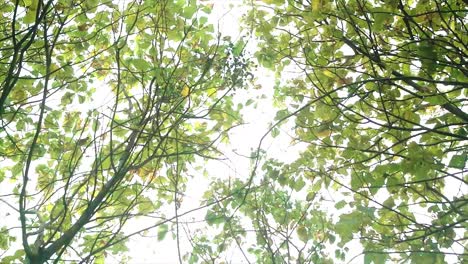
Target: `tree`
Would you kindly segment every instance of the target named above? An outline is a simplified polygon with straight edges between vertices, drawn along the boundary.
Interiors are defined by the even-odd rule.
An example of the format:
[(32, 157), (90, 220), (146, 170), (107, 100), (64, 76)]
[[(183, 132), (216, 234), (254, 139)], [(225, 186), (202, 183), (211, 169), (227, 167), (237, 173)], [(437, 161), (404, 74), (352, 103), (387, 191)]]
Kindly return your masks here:
[[(466, 262), (468, 254), (466, 232), (467, 215), (466, 162), (468, 73), (466, 63), (468, 42), (466, 20), (468, 11), (464, 1), (455, 0), (385, 1), (324, 1), (264, 0), (253, 3), (250, 11), (245, 17), (246, 27), (257, 39), (259, 47), (255, 55), (261, 66), (274, 70), (279, 78), (274, 93), (278, 105), (282, 105), (271, 128), (271, 136), (286, 130), (296, 144), (301, 144), (305, 149), (297, 160), (289, 164), (262, 154), (253, 167), (251, 177), (246, 181), (237, 180), (234, 188), (251, 187), (236, 199), (228, 200), (219, 205), (215, 213), (227, 219), (219, 236), (226, 237), (246, 236), (246, 230), (253, 230), (257, 237), (252, 242), (237, 240), (248, 263), (332, 263), (336, 261), (351, 261), (363, 254), (364, 263), (404, 262), (423, 263)], [(225, 182), (218, 182), (211, 191), (221, 196), (233, 191)], [(294, 123), (292, 129), (286, 124), (288, 120)]]
[[(208, 21), (210, 6), (188, 1), (152, 1), (136, 0), (123, 4), (97, 0), (88, 1), (16, 0), (1, 5), (0, 110), (1, 205), (13, 214), (6, 219), (19, 219), (19, 226), (10, 220), (1, 223), (0, 249), (14, 248), (1, 255), (2, 262), (55, 263), (103, 263), (111, 257), (125, 259), (127, 239), (153, 230), (161, 241), (171, 232), (177, 241), (179, 263), (213, 263), (243, 260), (248, 263), (320, 263), (351, 262), (362, 256), (364, 263), (404, 262), (417, 263), (467, 263), (467, 212), (466, 165), (468, 73), (466, 68), (467, 48), (467, 4), (460, 0), (367, 1), (277, 0), (250, 1), (243, 23), (257, 47), (254, 56), (260, 66), (276, 72), (278, 78), (273, 93), (277, 116), (250, 156), (252, 167), (247, 176), (233, 179), (214, 178), (200, 205), (188, 211), (180, 211), (191, 172), (190, 165), (208, 159), (220, 159), (224, 156), (216, 147), (219, 142), (227, 140), (231, 128), (241, 123), (241, 105), (235, 105), (232, 91), (249, 86), (250, 66), (245, 43), (218, 35)], [(304, 149), (296, 160), (287, 162), (263, 149), (265, 141), (286, 138)], [(198, 210), (203, 211), (205, 225), (182, 235), (180, 218)], [(135, 219), (152, 219), (133, 233), (127, 228)], [(180, 249), (181, 239), (187, 239), (193, 248)]]
[[(229, 96), (234, 89), (243, 87), (249, 63), (242, 57), (243, 43), (233, 43), (217, 34), (208, 22), (209, 6), (198, 5), (193, 1), (128, 1), (124, 4), (98, 0), (86, 1), (18, 0), (7, 1), (0, 6), (1, 19), (0, 118), (0, 180), (6, 188), (2, 190), (0, 203), (6, 208), (13, 208), (13, 218), (19, 218), (19, 226), (5, 222), (0, 235), (0, 248), (6, 251), (18, 238), (23, 248), (1, 254), (2, 263), (62, 263), (67, 261), (103, 263), (108, 255), (122, 256), (126, 249), (125, 242), (129, 237), (158, 227), (162, 239), (170, 226), (178, 226), (179, 208), (186, 186), (189, 164), (198, 158), (221, 158), (215, 144), (226, 137), (230, 128), (240, 123), (241, 119)], [(142, 216), (159, 219), (133, 233), (124, 232), (131, 219)], [(163, 215), (169, 205), (173, 213), (173, 217)], [(14, 229), (22, 230), (17, 238)]]

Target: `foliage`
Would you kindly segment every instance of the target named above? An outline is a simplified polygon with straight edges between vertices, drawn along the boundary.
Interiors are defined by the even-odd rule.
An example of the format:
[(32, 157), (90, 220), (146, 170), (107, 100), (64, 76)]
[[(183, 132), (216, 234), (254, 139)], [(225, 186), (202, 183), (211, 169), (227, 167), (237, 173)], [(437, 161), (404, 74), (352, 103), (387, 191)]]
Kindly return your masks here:
[[(398, 1), (338, 0), (271, 0), (247, 1), (248, 11), (242, 19), (256, 47), (254, 56), (260, 66), (276, 73), (273, 103), (277, 110), (275, 119), (250, 156), (252, 170), (243, 177), (225, 179), (214, 174), (199, 206), (187, 211), (181, 211), (189, 186), (192, 165), (224, 157), (217, 145), (228, 140), (230, 129), (242, 123), (242, 104), (237, 105), (233, 90), (249, 87), (252, 75), (245, 42), (221, 36), (208, 21), (212, 6), (204, 1), (164, 0), (105, 1), (19, 0), (0, 4), (0, 163), (0, 204), (14, 214), (7, 219), (19, 219), (19, 225), (0, 222), (1, 263), (106, 263), (112, 258), (127, 259), (129, 238), (151, 232), (158, 241), (177, 240), (178, 263), (217, 263), (242, 260), (248, 263), (322, 263), (353, 262), (358, 256), (366, 263), (438, 263), (467, 261), (467, 121), (468, 72), (466, 66), (468, 39), (466, 2), (459, 0), (402, 0)], [(263, 148), (266, 141), (285, 137), (304, 149), (292, 163), (281, 157), (274, 157)], [(201, 210), (204, 215), (204, 224), (182, 233), (181, 217)], [(129, 232), (129, 226), (140, 218), (147, 224)], [(192, 248), (181, 248), (182, 238), (190, 243)], [(257, 99), (247, 98), (245, 106), (252, 105)]]
[[(244, 20), (259, 44), (256, 57), (260, 65), (277, 72), (278, 83), (275, 87), (275, 100), (282, 108), (277, 112), (276, 121), (270, 130), (273, 137), (279, 136), (281, 130), (289, 132), (294, 143), (304, 146), (305, 150), (293, 163), (285, 163), (280, 160), (258, 158), (250, 179), (237, 185), (251, 187), (242, 198), (225, 205), (224, 214), (251, 219), (239, 229), (254, 228), (257, 238), (255, 242), (240, 244), (255, 256), (245, 256), (248, 262), (271, 263), (326, 263), (338, 261), (352, 261), (361, 255), (366, 263), (402, 262), (425, 263), (466, 262), (467, 250), (466, 230), (467, 214), (466, 163), (468, 72), (466, 68), (467, 48), (467, 8), (464, 2), (456, 0), (438, 1), (423, 0), (417, 1), (325, 1), (257, 0)], [(288, 120), (295, 122), (291, 129), (286, 125)], [(212, 192), (218, 192), (224, 188), (216, 186)]]
[[(242, 120), (228, 97), (233, 89), (243, 87), (248, 68), (242, 52), (233, 50), (240, 45), (218, 35), (207, 21), (211, 9), (191, 1), (128, 1), (124, 4), (113, 1), (20, 0), (3, 2), (0, 7), (1, 17), (0, 120), (1, 181), (9, 188), (2, 189), (2, 204), (15, 208), (16, 217), (20, 219), (21, 234), (17, 237), (9, 234), (11, 224), (0, 233), (0, 248), (7, 250), (15, 238), (21, 240), (22, 248), (7, 255), (2, 254), (2, 263), (63, 261), (70, 260), (101, 263), (110, 255), (120, 256), (127, 250), (125, 243), (129, 237), (160, 226), (168, 232), (168, 223), (177, 224), (178, 206), (172, 206), (182, 201), (188, 178), (188, 165), (198, 157), (207, 158), (220, 156), (214, 144), (227, 136), (226, 132)], [(132, 219), (139, 216), (160, 219), (134, 233), (124, 231)], [(168, 204), (175, 217), (164, 217)], [(210, 120), (209, 124), (203, 127), (198, 120)], [(160, 231), (158, 238), (163, 239), (165, 234)]]

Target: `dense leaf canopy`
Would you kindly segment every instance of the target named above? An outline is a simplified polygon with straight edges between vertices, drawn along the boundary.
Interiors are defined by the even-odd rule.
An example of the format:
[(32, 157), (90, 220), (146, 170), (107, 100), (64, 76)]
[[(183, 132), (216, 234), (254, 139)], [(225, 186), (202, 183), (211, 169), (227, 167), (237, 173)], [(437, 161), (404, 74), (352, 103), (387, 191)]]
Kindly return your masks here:
[[(133, 255), (128, 240), (139, 235), (154, 234), (154, 242), (176, 240), (177, 252), (172, 261), (182, 263), (339, 263), (343, 262), (386, 263), (466, 263), (468, 259), (467, 223), (468, 219), (467, 156), (468, 124), (468, 6), (463, 0), (409, 0), (387, 1), (355, 0), (260, 0), (243, 2), (242, 38), (224, 37), (210, 21), (213, 4), (208, 1), (162, 0), (107, 1), (19, 0), (0, 3), (0, 215), (0, 263), (106, 263), (112, 260), (131, 263)], [(184, 200), (189, 189), (195, 189), (207, 160), (224, 160), (232, 129), (243, 123), (242, 116), (256, 116), (258, 98), (251, 96), (258, 88), (273, 96), (269, 106), (277, 113), (251, 153), (244, 155), (252, 166), (235, 178), (218, 177), (216, 171), (205, 171), (211, 180), (200, 201)], [(294, 158), (272, 156), (264, 142), (286, 141), (303, 150)], [(271, 71), (277, 76), (274, 88), (259, 82), (256, 73)], [(202, 211), (204, 221), (195, 225), (185, 222), (183, 233), (181, 218)], [(180, 210), (189, 203), (191, 210)], [(241, 91), (248, 97), (238, 99)]]

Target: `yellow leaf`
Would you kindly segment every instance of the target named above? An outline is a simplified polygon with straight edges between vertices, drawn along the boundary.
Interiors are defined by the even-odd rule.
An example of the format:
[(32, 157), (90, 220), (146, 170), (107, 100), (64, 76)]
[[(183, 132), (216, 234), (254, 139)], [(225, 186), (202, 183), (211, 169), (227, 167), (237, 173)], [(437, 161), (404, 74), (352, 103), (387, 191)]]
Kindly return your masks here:
[(312, 11), (316, 11), (319, 10), (320, 6), (320, 4), (321, 0), (312, 0), (312, 5), (311, 7)]
[(190, 92), (190, 88), (186, 85), (185, 85), (182, 90), (181, 93), (182, 96), (184, 97), (188, 96)]
[(322, 72), (324, 73), (323, 74), (328, 77), (332, 78), (336, 76), (331, 72), (332, 71), (326, 70)]
[(212, 97), (212, 96), (216, 94), (217, 90), (216, 88), (210, 88), (206, 90), (208, 91), (207, 92), (208, 96)]
[(320, 138), (322, 138), (329, 137), (331, 134), (331, 130), (325, 130), (317, 132), (316, 131), (315, 135)]
[(315, 233), (315, 239), (321, 241), (324, 239), (324, 233), (319, 231)]

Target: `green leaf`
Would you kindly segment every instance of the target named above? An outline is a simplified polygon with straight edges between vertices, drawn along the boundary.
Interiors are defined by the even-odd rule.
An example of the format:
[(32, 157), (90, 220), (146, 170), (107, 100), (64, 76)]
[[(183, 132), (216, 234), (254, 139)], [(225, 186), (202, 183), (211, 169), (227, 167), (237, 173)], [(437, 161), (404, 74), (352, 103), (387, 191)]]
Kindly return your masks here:
[(363, 218), (361, 214), (356, 211), (349, 214), (345, 214), (340, 216), (339, 222), (335, 225), (335, 229), (338, 235), (340, 235), (341, 239), (341, 243), (339, 244), (343, 245), (352, 239), (353, 237), (354, 230), (355, 230), (359, 229), (362, 223)]
[(300, 178), (294, 181), (293, 184), (293, 189), (298, 192), (303, 189), (305, 185), (305, 181), (304, 181), (301, 176)]
[(310, 201), (314, 200), (315, 196), (316, 196), (316, 192), (309, 192), (306, 197), (306, 201)]
[(395, 205), (394, 199), (391, 196), (387, 198), (383, 203), (384, 206), (389, 209), (393, 208)]
[(466, 168), (465, 165), (466, 165), (467, 155), (465, 152), (464, 154), (460, 155), (456, 155), (452, 156), (451, 160), (450, 161), (449, 166), (453, 168), (462, 169)]
[(75, 94), (76, 93), (71, 92), (67, 92), (62, 96), (61, 101), (61, 106), (65, 106), (70, 105), (73, 101)]
[(277, 127), (273, 127), (271, 130), (271, 134), (273, 138), (277, 137), (278, 136), (280, 132), (278, 128)]
[(308, 229), (304, 226), (303, 227), (302, 225), (298, 227), (296, 231), (297, 231), (297, 234), (300, 240), (304, 242), (307, 242), (309, 239)]
[(424, 100), (432, 105), (442, 105), (446, 103), (447, 103), (447, 101), (444, 96), (440, 95), (435, 95), (433, 96), (426, 96), (425, 95)]
[(337, 209), (341, 209), (346, 206), (347, 203), (346, 202), (342, 200), (335, 204), (335, 208)]
[(333, 120), (337, 115), (333, 109), (333, 108), (326, 104), (321, 102), (318, 102), (317, 104), (314, 112), (317, 117), (321, 118), (325, 122)]
[(205, 216), (205, 220), (208, 224), (209, 225), (218, 225), (222, 223), (224, 223), (225, 220), (223, 216), (219, 215), (214, 211), (212, 210), (208, 210), (206, 215)]
[(191, 4), (191, 5), (186, 6), (183, 11), (182, 15), (186, 18), (192, 18), (194, 14), (197, 10), (197, 6), (195, 4)]
[(168, 226), (167, 224), (163, 224), (158, 227), (157, 237), (158, 241), (162, 241), (165, 237), (167, 235), (169, 228), (168, 230)]
[(151, 64), (149, 63), (144, 59), (137, 58), (132, 60), (132, 63), (137, 70), (143, 71), (147, 71), (151, 69)]
[(30, 9), (26, 12), (26, 14), (23, 19), (23, 22), (27, 24), (31, 24), (35, 22), (36, 20), (36, 10)]
[(411, 253), (410, 258), (413, 264), (414, 263), (435, 263), (433, 264), (445, 263), (443, 260), (443, 255), (437, 252), (413, 252), (415, 253)]
[(139, 211), (143, 214), (147, 214), (154, 211), (154, 206), (152, 202), (149, 198), (145, 197), (141, 197), (138, 206)]
[(357, 190), (363, 186), (363, 179), (357, 175), (353, 175), (351, 178), (351, 187), (353, 190)]
[(364, 262), (365, 264), (369, 264), (373, 263), (376, 264), (385, 263), (389, 255), (384, 252), (380, 253), (372, 253), (366, 252), (364, 255)]

